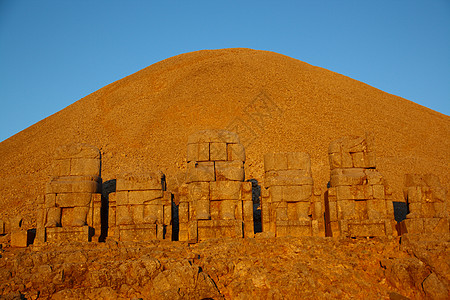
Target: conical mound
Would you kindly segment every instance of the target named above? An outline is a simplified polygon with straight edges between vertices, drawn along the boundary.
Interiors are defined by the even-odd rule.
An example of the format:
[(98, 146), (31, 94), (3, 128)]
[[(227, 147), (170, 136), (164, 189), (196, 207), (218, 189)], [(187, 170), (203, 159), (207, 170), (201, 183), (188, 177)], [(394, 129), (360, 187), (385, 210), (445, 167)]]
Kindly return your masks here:
[(186, 145), (189, 135), (201, 129), (218, 128), (237, 132), (246, 148), (246, 179), (263, 180), (263, 154), (271, 152), (303, 151), (311, 154), (313, 175), (316, 187), (325, 190), (329, 178), (328, 147), (331, 141), (346, 135), (361, 135), (371, 131), (374, 136), (377, 158), (377, 167), (393, 188), (395, 201), (402, 201), (403, 178), (405, 173), (434, 173), (440, 177), (445, 186), (449, 188), (450, 118), (444, 115), (344, 76), (276, 53), (246, 49), (223, 49), (183, 54), (157, 63), (101, 89), (0, 143), (0, 213), (9, 216), (19, 213), (33, 217), (36, 196), (44, 192), (54, 151), (60, 145), (77, 142), (87, 143), (98, 147), (102, 153), (102, 177), (105, 182), (122, 172), (144, 172), (158, 169), (165, 173), (172, 188), (181, 180), (185, 169)]

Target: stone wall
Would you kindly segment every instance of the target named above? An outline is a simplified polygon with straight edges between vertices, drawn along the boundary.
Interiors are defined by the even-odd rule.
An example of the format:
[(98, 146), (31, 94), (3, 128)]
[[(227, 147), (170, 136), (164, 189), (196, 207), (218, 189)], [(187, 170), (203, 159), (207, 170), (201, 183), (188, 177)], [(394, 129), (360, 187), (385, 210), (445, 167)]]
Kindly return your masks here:
[(192, 242), (212, 238), (235, 237), (254, 237), (253, 216), (252, 187), (251, 182), (243, 182), (245, 177), (244, 173), (245, 151), (236, 134), (225, 130), (204, 130), (191, 135), (188, 140), (187, 151), (187, 170), (186, 181), (179, 189), (179, 197), (180, 201), (178, 209), (179, 221), (179, 240)]
[(314, 195), (313, 181), (311, 170), (310, 156), (306, 153), (298, 152), (293, 152), (289, 153), (272, 153), (264, 155), (265, 178), (261, 204), (262, 210), (262, 220), (263, 232), (270, 232), (277, 236), (319, 236), (324, 230), (322, 203), (319, 195)]
[(344, 137), (331, 143), (329, 147), (329, 156), (331, 172), (330, 186), (325, 196), (327, 234), (334, 236), (379, 236), (395, 234), (395, 228), (393, 206), (391, 197), (392, 193), (381, 175), (376, 169), (376, 165), (373, 139), (369, 134), (364, 137)]
[(427, 174), (423, 175), (417, 174), (406, 174), (405, 179), (404, 197), (407, 203), (409, 212), (403, 222), (408, 233), (449, 233), (449, 213), (446, 199), (448, 194), (443, 186), (442, 186), (438, 177), (432, 174)]

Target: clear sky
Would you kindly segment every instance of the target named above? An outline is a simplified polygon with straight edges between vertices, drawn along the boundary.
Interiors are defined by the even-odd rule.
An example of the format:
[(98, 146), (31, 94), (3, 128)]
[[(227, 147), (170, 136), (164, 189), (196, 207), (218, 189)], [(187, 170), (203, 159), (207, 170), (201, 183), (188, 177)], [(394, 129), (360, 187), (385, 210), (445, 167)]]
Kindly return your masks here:
[(106, 85), (120, 79), (156, 62), (182, 53), (205, 49), (240, 47), (274, 51), (345, 75), (445, 114), (450, 115), (450, 0), (405, 0), (349, 1), (343, 0), (273, 1), (174, 1), (38, 0), (0, 0), (0, 141), (5, 139)]

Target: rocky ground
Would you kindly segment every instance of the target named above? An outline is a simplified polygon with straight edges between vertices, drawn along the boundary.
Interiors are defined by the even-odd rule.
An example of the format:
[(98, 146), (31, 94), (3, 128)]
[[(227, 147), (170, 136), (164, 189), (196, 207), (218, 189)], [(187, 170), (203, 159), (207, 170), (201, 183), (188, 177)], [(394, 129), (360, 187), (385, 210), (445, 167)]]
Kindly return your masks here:
[(405, 235), (399, 238), (347, 239), (304, 237), (211, 240), (191, 245), (181, 242), (120, 243), (111, 241), (104, 243), (76, 243), (23, 248), (12, 248), (3, 243), (0, 262), (0, 299), (208, 299), (414, 299), (449, 299), (450, 278), (449, 237), (417, 236)]

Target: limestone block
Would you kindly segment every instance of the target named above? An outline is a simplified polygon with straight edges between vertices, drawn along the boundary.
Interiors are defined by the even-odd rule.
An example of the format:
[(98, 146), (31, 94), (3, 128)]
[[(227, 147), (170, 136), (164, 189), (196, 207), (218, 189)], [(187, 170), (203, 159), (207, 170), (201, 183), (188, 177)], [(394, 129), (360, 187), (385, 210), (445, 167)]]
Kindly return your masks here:
[(162, 205), (146, 204), (142, 206), (143, 208), (143, 214), (142, 223), (145, 224), (157, 224), (155, 223), (161, 224), (163, 223), (164, 215), (164, 209)]
[(188, 197), (189, 201), (195, 201), (200, 199), (205, 200), (209, 200), (210, 198), (210, 183), (208, 182), (193, 182), (188, 185)]
[(214, 162), (189, 162), (188, 165), (187, 181), (188, 183), (195, 182), (201, 182), (214, 181), (215, 179), (215, 173)]
[(265, 172), (271, 171), (274, 170), (287, 170), (288, 168), (288, 162), (286, 153), (269, 153), (264, 155), (264, 166)]
[(348, 236), (355, 237), (362, 237), (381, 236), (385, 236), (386, 234), (386, 230), (385, 223), (383, 220), (382, 222), (372, 223), (348, 223)]
[(434, 203), (427, 202), (423, 202), (421, 206), (422, 210), (422, 216), (425, 218), (433, 218), (436, 216), (436, 212), (434, 207)]
[(130, 210), (130, 206), (124, 205), (119, 205), (117, 206), (116, 207), (116, 225), (125, 225), (134, 224), (132, 214)]
[(114, 201), (116, 201), (116, 205), (118, 206), (127, 205), (129, 204), (128, 197), (128, 191), (117, 191), (117, 192), (110, 194), (109, 197), (114, 197)]
[(352, 186), (337, 186), (336, 189), (337, 199), (342, 200), (349, 199), (353, 199), (352, 190)]
[(234, 160), (236, 161), (216, 161), (215, 164), (215, 177), (217, 181), (227, 180), (242, 181), (244, 180), (244, 165), (242, 161)]
[(225, 130), (217, 130), (211, 129), (209, 130), (202, 130), (190, 135), (188, 139), (188, 144), (200, 143), (217, 142), (221, 142), (233, 144), (239, 144), (240, 142), (238, 135), (236, 133)]
[(89, 211), (89, 207), (70, 207), (68, 208), (62, 208), (61, 211), (61, 225), (62, 227), (69, 226), (83, 226), (87, 225), (87, 215)]
[(386, 205), (386, 201), (382, 200), (368, 200), (366, 201), (367, 205), (367, 214), (369, 219), (383, 219), (387, 218), (387, 216), (386, 211), (387, 213)]
[(71, 175), (70, 170), (71, 172), (71, 159), (57, 159), (53, 161), (52, 166), (52, 173), (50, 173), (54, 176), (67, 176)]
[(11, 232), (11, 247), (27, 247), (28, 245), (28, 234), (27, 230), (15, 230)]
[(198, 150), (198, 160), (196, 161), (200, 162), (209, 161), (210, 159), (210, 143), (199, 143), (197, 144)]
[(165, 185), (164, 174), (161, 172), (155, 172), (153, 173), (142, 174), (138, 174), (124, 173), (119, 175), (116, 180), (116, 191), (126, 191), (149, 190), (165, 190)]
[(280, 221), (286, 220), (286, 222), (289, 218), (288, 219), (287, 207), (277, 207), (276, 210), (276, 218), (277, 222)]
[(351, 154), (347, 152), (342, 152), (341, 156), (342, 158), (342, 168), (353, 168), (353, 160)]
[(278, 185), (313, 185), (313, 180), (310, 174), (305, 170), (274, 170), (265, 172), (265, 179), (264, 184), (268, 187)]
[(44, 197), (44, 206), (47, 208), (55, 207), (56, 205), (56, 194), (52, 193), (53, 194), (46, 194)]
[(353, 167), (356, 168), (365, 168), (366, 164), (364, 152), (353, 152), (355, 153), (351, 153), (353, 163)]
[(56, 159), (75, 158), (85, 158), (100, 159), (101, 155), (99, 149), (93, 146), (86, 144), (68, 144), (70, 145), (65, 145), (60, 147), (56, 150), (55, 157)]
[(196, 215), (196, 219), (199, 220), (207, 220), (211, 218), (210, 211), (210, 203), (209, 199), (197, 199), (199, 200), (195, 201)]
[(223, 200), (221, 201), (220, 210), (220, 219), (225, 220), (232, 220), (236, 219), (235, 213), (236, 209), (237, 200)]
[(335, 169), (331, 171), (331, 181), (330, 179), (331, 186), (344, 186), (357, 185), (361, 185), (364, 183), (365, 179), (365, 174), (362, 169), (357, 168), (359, 169)]
[(329, 154), (337, 153), (341, 153), (342, 151), (340, 140), (335, 140), (330, 143), (328, 151)]
[(403, 222), (405, 223), (406, 229), (408, 233), (419, 233), (424, 231), (424, 227), (423, 220), (422, 218), (415, 218), (413, 219), (405, 219)]
[(132, 224), (127, 225), (119, 225), (119, 240), (122, 241), (135, 241), (133, 242), (156, 240), (157, 238), (157, 224), (137, 224), (139, 225)]
[(354, 204), (356, 216), (356, 219), (360, 220), (364, 220), (368, 219), (367, 205), (367, 201), (360, 201), (356, 200)]
[(421, 202), (422, 200), (422, 188), (419, 186), (413, 186), (407, 188), (407, 199), (408, 203), (412, 203)]
[(333, 201), (334, 202), (329, 202), (328, 206), (329, 208), (330, 217), (330, 221), (337, 221), (338, 219), (338, 213), (337, 206), (337, 202)]
[(70, 171), (70, 175), (75, 176), (89, 175), (92, 176), (99, 176), (100, 174), (100, 159), (94, 158), (72, 158), (71, 161), (70, 165), (71, 167)]
[(55, 243), (71, 241), (83, 242), (87, 242), (91, 241), (92, 229), (88, 226), (74, 227), (68, 226), (70, 227), (60, 227), (48, 228), (46, 229), (47, 233), (47, 242), (51, 243)]
[(232, 161), (236, 160), (244, 162), (245, 160), (245, 150), (243, 145), (241, 144), (227, 144), (227, 159), (228, 161)]
[(376, 157), (375, 152), (371, 151), (372, 152), (366, 152), (365, 155), (364, 159), (365, 163), (365, 168), (372, 168), (372, 169), (376, 168)]
[(143, 224), (145, 223), (144, 218), (144, 205), (129, 205), (128, 208), (131, 215), (132, 220), (132, 224)]
[(311, 174), (311, 163), (309, 154), (302, 152), (288, 152), (290, 153), (286, 153), (288, 168), (290, 170), (304, 170), (309, 174)]
[(61, 209), (62, 208), (58, 207), (47, 208), (47, 214), (45, 227), (54, 227), (61, 226)]
[(299, 186), (282, 186), (282, 193), (283, 201), (292, 202), (309, 201), (312, 195), (312, 185), (303, 185)]
[(172, 206), (171, 204), (169, 205), (164, 205), (163, 208), (164, 219), (163, 222), (164, 225), (171, 225), (172, 223)]
[(86, 207), (90, 205), (92, 197), (92, 193), (61, 193), (56, 195), (56, 205), (60, 207), (75, 207), (84, 206)]
[(141, 204), (146, 203), (150, 201), (154, 202), (155, 199), (161, 199), (163, 196), (163, 191), (161, 190), (150, 190), (134, 191), (134, 190), (128, 192), (128, 204)]
[(56, 193), (94, 193), (101, 192), (101, 185), (98, 181), (88, 180), (92, 178), (85, 177), (77, 178), (77, 176), (70, 176), (64, 177), (52, 178), (50, 182), (46, 185), (46, 194)]
[(221, 203), (223, 201), (211, 201), (210, 204), (210, 210), (211, 220), (219, 220), (221, 217), (221, 211), (220, 213)]
[(383, 178), (381, 174), (376, 170), (372, 169), (368, 169), (364, 170), (365, 174), (366, 174), (367, 182), (370, 185), (383, 184)]
[(297, 218), (293, 219), (296, 220), (306, 220), (310, 221), (311, 220), (310, 216), (311, 214), (311, 210), (310, 203), (308, 202), (298, 202), (294, 204), (296, 204)]
[(339, 200), (341, 201), (337, 201), (337, 210), (338, 220), (354, 220), (358, 219), (358, 216), (355, 208), (356, 201), (352, 200)]
[(188, 230), (189, 242), (197, 242), (198, 240), (198, 225), (197, 220), (193, 221), (190, 221), (188, 224)]
[(226, 161), (227, 159), (228, 154), (227, 153), (227, 144), (222, 142), (221, 143), (213, 142), (211, 143), (210, 144), (210, 160), (213, 161)]
[(407, 218), (419, 218), (423, 217), (422, 214), (422, 203), (418, 202), (420, 203), (410, 203), (409, 202), (408, 207), (410, 214), (407, 215)]
[(243, 209), (243, 218), (246, 222), (247, 221), (253, 220), (253, 205), (252, 201), (243, 201), (242, 205)]
[(374, 185), (372, 186), (373, 192), (373, 197), (376, 199), (385, 199), (385, 186), (383, 185)]
[(216, 181), (210, 183), (210, 196), (211, 200), (236, 200), (240, 199), (240, 194), (241, 182), (235, 181)]
[(435, 213), (436, 211), (435, 217), (444, 218), (448, 217), (448, 215), (446, 203), (438, 202), (434, 202), (434, 207)]
[(189, 220), (189, 203), (185, 202), (180, 202), (179, 207), (178, 205), (178, 210), (179, 222), (182, 223), (187, 223)]
[[(178, 194), (176, 194), (178, 197), (180, 203), (182, 202), (189, 201), (188, 199), (189, 193), (189, 189), (188, 187), (189, 185), (185, 183), (182, 183), (178, 188)], [(208, 183), (208, 187), (209, 189), (209, 185)]]
[(329, 154), (329, 159), (330, 169), (332, 170), (338, 168), (342, 168), (342, 154), (339, 152), (335, 153), (333, 153)]
[(241, 185), (241, 199), (244, 201), (252, 201), (253, 199), (252, 183), (247, 181), (248, 182), (242, 182)]
[(362, 152), (366, 150), (366, 142), (364, 137), (348, 136), (349, 137), (344, 137), (342, 141), (342, 151), (352, 153), (358, 152)]
[(194, 144), (188, 144), (187, 147), (187, 162), (195, 161), (199, 161), (198, 149), (199, 151), (198, 144), (196, 143)]

